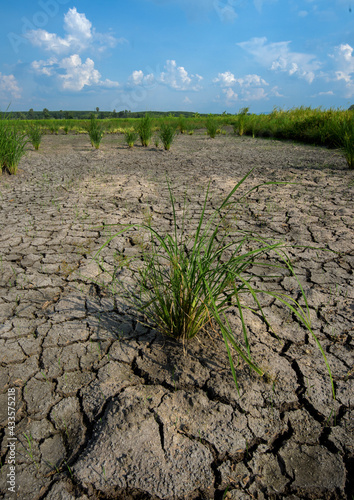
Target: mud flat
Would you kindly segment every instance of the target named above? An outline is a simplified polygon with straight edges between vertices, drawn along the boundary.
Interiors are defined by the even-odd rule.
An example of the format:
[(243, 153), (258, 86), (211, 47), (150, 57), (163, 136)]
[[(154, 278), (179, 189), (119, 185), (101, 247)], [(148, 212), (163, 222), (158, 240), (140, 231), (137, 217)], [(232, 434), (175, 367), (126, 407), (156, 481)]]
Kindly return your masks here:
[[(87, 136), (46, 136), (39, 152), (31, 151), (22, 159), (17, 177), (0, 177), (0, 423), (1, 458), (0, 498), (68, 500), (108, 498), (131, 499), (219, 499), (228, 487), (227, 499), (353, 499), (354, 458), (354, 328), (354, 256), (353, 227), (354, 175), (335, 151), (290, 143), (225, 135), (210, 140), (200, 131), (192, 136), (179, 136), (168, 153), (153, 147), (126, 149), (122, 137), (106, 136), (99, 151), (91, 149)], [(312, 337), (288, 312), (269, 299), (264, 308), (279, 338), (273, 337), (255, 314), (247, 313), (254, 359), (271, 375), (270, 383), (249, 372), (242, 364), (237, 368), (241, 395), (236, 392), (222, 338), (205, 334), (187, 346), (184, 354), (182, 346), (141, 325), (104, 285), (110, 279), (91, 258), (113, 231), (109, 224), (143, 222), (148, 216), (159, 229), (169, 231), (172, 215), (165, 175), (170, 179), (180, 209), (186, 195), (190, 225), (198, 219), (208, 182), (214, 207), (253, 166), (247, 188), (265, 181), (287, 181), (293, 184), (266, 187), (253, 192), (232, 220), (235, 226), (297, 245), (289, 254), (309, 301), (313, 330), (326, 353), (336, 387), (336, 401), (332, 396), (326, 365)], [(139, 253), (139, 238), (122, 235), (105, 248), (101, 257), (110, 270), (121, 259)], [(298, 283), (286, 275), (274, 285), (295, 298), (299, 296)], [(12, 403), (15, 397), (16, 427), (9, 425)], [(237, 314), (230, 313), (233, 326), (241, 332)], [(15, 470), (9, 467), (15, 452)], [(14, 479), (16, 496), (9, 490)]]

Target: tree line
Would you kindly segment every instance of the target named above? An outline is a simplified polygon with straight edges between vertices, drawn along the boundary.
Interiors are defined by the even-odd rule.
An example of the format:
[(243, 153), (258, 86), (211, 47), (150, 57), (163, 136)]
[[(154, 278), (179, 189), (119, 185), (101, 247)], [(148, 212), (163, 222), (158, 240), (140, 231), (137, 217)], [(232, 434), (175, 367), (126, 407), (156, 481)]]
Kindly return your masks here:
[[(45, 108), (41, 111), (36, 111), (32, 108), (27, 111), (0, 112), (0, 116), (6, 116), (11, 119), (22, 120), (65, 119), (69, 120), (72, 119), (78, 119), (85, 120), (89, 119), (94, 115), (97, 119), (118, 118), (141, 118), (145, 116), (146, 111), (133, 112), (129, 110), (114, 111), (101, 111), (98, 107), (93, 111), (69, 111), (67, 110), (51, 111)], [(172, 111), (165, 112), (149, 111), (148, 113), (152, 116), (160, 117), (167, 116), (171, 116), (178, 117), (182, 115), (186, 117), (207, 116), (206, 114), (200, 114), (192, 112)]]

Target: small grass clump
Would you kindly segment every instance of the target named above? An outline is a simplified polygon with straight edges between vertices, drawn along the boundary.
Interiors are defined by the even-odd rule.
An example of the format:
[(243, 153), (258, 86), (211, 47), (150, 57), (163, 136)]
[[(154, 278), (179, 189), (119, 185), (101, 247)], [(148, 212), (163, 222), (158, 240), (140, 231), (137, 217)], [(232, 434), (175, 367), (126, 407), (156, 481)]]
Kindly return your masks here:
[(92, 115), (89, 125), (87, 129), (90, 139), (92, 147), (93, 146), (97, 149), (99, 149), (102, 138), (103, 138), (104, 132), (101, 125), (96, 118)]
[(27, 136), (28, 136), (30, 141), (35, 149), (36, 150), (38, 150), (42, 140), (43, 132), (41, 128), (38, 124), (32, 123), (28, 128), (27, 132)]
[(345, 158), (347, 162), (349, 169), (354, 170), (354, 116), (352, 113), (348, 113), (348, 115), (343, 117), (344, 119), (336, 121), (333, 127), (333, 133), (335, 137), (335, 142), (337, 146), (340, 150)]
[(136, 140), (137, 140), (138, 136), (138, 134), (133, 130), (129, 130), (125, 132), (125, 140), (129, 148), (133, 148)]
[(16, 122), (10, 122), (6, 116), (5, 118), (0, 118), (0, 174), (4, 168), (5, 169), (14, 176), (17, 172), (19, 160), (26, 154), (26, 147), (28, 140), (25, 131), (19, 128)]
[(169, 150), (176, 134), (176, 131), (174, 127), (168, 124), (162, 124), (160, 128), (160, 130), (159, 137), (160, 137), (163, 144), (165, 150)]
[(182, 114), (181, 114), (178, 119), (178, 128), (181, 134), (184, 134), (187, 130), (187, 125), (185, 116)]
[(137, 127), (137, 132), (140, 138), (142, 146), (147, 147), (150, 143), (150, 142), (152, 135), (152, 119), (150, 115), (149, 114), (145, 114), (145, 115), (140, 121)]
[(242, 136), (243, 136), (245, 132), (245, 127), (247, 116), (249, 109), (248, 107), (244, 108), (243, 108), (239, 111), (236, 123), (234, 125), (234, 132), (239, 134), (237, 135)]
[(210, 138), (215, 138), (216, 134), (217, 134), (218, 126), (216, 120), (211, 117), (208, 117), (206, 124), (207, 132)]
[[(144, 315), (146, 324), (157, 328), (161, 333), (184, 343), (196, 337), (201, 330), (207, 329), (220, 332), (224, 341), (236, 387), (238, 386), (232, 351), (260, 376), (266, 375), (264, 370), (252, 359), (248, 330), (243, 314), (243, 310), (250, 310), (258, 315), (271, 328), (262, 308), (259, 296), (264, 294), (281, 303), (312, 335), (322, 354), (329, 372), (334, 396), (334, 387), (331, 372), (324, 352), (311, 327), (310, 312), (304, 291), (284, 250), (285, 244), (269, 240), (249, 231), (230, 229), (230, 221), (248, 193), (258, 189), (263, 185), (256, 185), (237, 200), (233, 199), (236, 192), (252, 171), (239, 181), (220, 205), (206, 218), (209, 192), (208, 188), (197, 227), (190, 232), (186, 226), (186, 204), (184, 207), (182, 221), (177, 220), (174, 195), (168, 184), (172, 209), (172, 231), (163, 235), (149, 223), (137, 226), (145, 231), (148, 238), (142, 248), (135, 267), (131, 266), (135, 284), (126, 286), (119, 278), (120, 273), (117, 268), (111, 273), (113, 291), (126, 298), (138, 316)], [(269, 291), (268, 284), (266, 289), (259, 288), (259, 275), (252, 272), (252, 266), (277, 268), (281, 270), (279, 277), (291, 274), (296, 280), (304, 306), (285, 293)], [(232, 306), (236, 309), (242, 325), (240, 333), (232, 330), (228, 320), (228, 310)], [(127, 231), (137, 229), (136, 225), (128, 226), (109, 238), (96, 254), (99, 265), (104, 269), (104, 263), (100, 261), (99, 254), (115, 237)], [(254, 301), (252, 308), (247, 297)], [(268, 182), (264, 185), (285, 183)]]

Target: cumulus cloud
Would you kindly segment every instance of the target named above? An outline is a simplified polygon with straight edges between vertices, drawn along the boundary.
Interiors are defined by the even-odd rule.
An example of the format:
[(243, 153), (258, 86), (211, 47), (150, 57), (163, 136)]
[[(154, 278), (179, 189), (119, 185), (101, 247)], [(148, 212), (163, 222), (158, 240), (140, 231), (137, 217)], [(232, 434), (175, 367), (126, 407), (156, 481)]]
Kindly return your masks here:
[(192, 90), (196, 91), (201, 89), (200, 83), (203, 79), (203, 77), (197, 74), (193, 75), (192, 73), (190, 76), (183, 66), (177, 66), (176, 60), (167, 60), (164, 68), (165, 72), (161, 72), (159, 79), (162, 83), (167, 85), (176, 90)]
[(346, 97), (351, 98), (354, 94), (354, 83), (353, 79), (354, 67), (354, 60), (353, 53), (354, 49), (348, 44), (342, 44), (339, 46), (335, 47), (335, 52), (332, 56), (335, 60), (335, 62), (337, 69), (335, 72), (335, 77), (337, 81), (343, 80), (346, 85)]
[[(251, 74), (236, 78), (234, 74), (229, 71), (217, 74), (219, 76), (212, 81), (215, 83), (219, 83), (222, 88), (222, 92), (225, 96), (227, 101), (230, 102), (238, 100), (259, 100), (268, 98), (270, 94), (280, 96), (276, 87), (268, 91), (263, 88), (269, 86), (268, 82), (260, 76), (256, 74)], [(232, 87), (236, 87), (235, 91)]]
[(60, 82), (61, 90), (79, 91), (83, 89), (84, 87), (97, 86), (109, 88), (115, 88), (119, 86), (119, 83), (107, 79), (103, 81), (99, 72), (94, 66), (94, 61), (88, 57), (84, 63), (78, 54), (74, 54), (69, 57), (58, 60), (57, 58), (53, 57), (46, 61), (34, 61), (31, 66), (34, 71), (38, 74), (48, 76), (55, 76)]
[(236, 79), (236, 82), (242, 87), (249, 87), (253, 86), (257, 87), (264, 86), (268, 86), (269, 84), (262, 78), (258, 75), (254, 74), (250, 74), (242, 78)]
[(227, 102), (237, 101), (239, 98), (238, 94), (234, 92), (234, 90), (233, 89), (229, 87), (222, 90), (223, 93), (225, 94)]
[(74, 52), (79, 53), (91, 47), (97, 47), (100, 51), (108, 47), (114, 47), (118, 42), (122, 42), (123, 39), (118, 40), (110, 34), (104, 34), (98, 33), (92, 27), (92, 23), (87, 19), (85, 14), (79, 13), (74, 6), (64, 15), (64, 30), (67, 34), (63, 37), (54, 33), (50, 33), (42, 29), (30, 30), (26, 35), (32, 45), (57, 54), (64, 54), (70, 52)]
[(308, 83), (312, 83), (315, 78), (315, 72), (320, 68), (320, 64), (312, 54), (293, 52), (290, 49), (290, 41), (276, 42), (268, 42), (265, 36), (260, 38), (253, 38), (249, 41), (238, 43), (239, 46), (254, 57), (257, 62), (271, 70), (285, 72), (291, 76), (295, 75), (306, 80)]
[(128, 80), (128, 85), (133, 87), (135, 86), (139, 86), (150, 87), (155, 84), (156, 80), (154, 74), (152, 73), (146, 75), (145, 76), (143, 71), (141, 70), (135, 70), (130, 76)]
[(224, 72), (226, 73), (219, 73), (217, 78), (216, 78), (212, 81), (215, 83), (219, 83), (223, 86), (230, 87), (228, 86), (233, 86), (236, 82), (235, 76), (229, 71)]
[(17, 81), (14, 75), (5, 75), (0, 72), (0, 100), (6, 100), (12, 98), (17, 99), (21, 97), (21, 90), (22, 90), (19, 86)]
[(58, 65), (58, 60), (56, 57), (52, 57), (46, 61), (45, 60), (33, 61), (31, 65), (32, 68), (37, 74), (42, 75), (49, 76), (53, 76), (55, 72), (55, 69)]
[(175, 60), (167, 60), (163, 71), (156, 72), (156, 76), (152, 73), (145, 75), (142, 70), (135, 70), (130, 76), (128, 80), (128, 86), (143, 86), (147, 87), (159, 83), (170, 87), (175, 90), (181, 91), (188, 90), (192, 90), (196, 91), (201, 89), (200, 83), (203, 79), (203, 77), (197, 74), (189, 74), (183, 66), (178, 66)]

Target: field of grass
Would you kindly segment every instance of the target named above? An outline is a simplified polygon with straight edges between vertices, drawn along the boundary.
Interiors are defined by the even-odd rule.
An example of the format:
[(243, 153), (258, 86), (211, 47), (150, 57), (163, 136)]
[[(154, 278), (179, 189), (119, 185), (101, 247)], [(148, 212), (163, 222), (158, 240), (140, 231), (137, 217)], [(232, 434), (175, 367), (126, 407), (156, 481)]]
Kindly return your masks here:
[[(232, 127), (236, 136), (248, 135), (254, 137), (272, 138), (280, 140), (289, 140), (341, 150), (346, 159), (350, 169), (354, 169), (354, 115), (353, 111), (336, 110), (332, 109), (326, 110), (301, 107), (288, 110), (275, 109), (269, 115), (258, 115), (249, 113), (247, 108), (241, 109), (238, 114), (232, 115), (228, 114), (201, 116), (197, 114), (190, 116), (175, 116), (171, 115), (158, 117), (154, 115), (149, 116), (150, 135), (160, 132), (166, 127), (172, 128), (180, 133), (193, 135), (194, 130), (206, 128), (208, 135), (212, 138), (221, 133), (225, 133), (225, 127)], [(30, 133), (34, 126), (43, 134), (77, 134), (88, 133), (90, 126), (90, 120), (66, 119), (14, 120), (9, 115), (0, 120), (1, 124), (0, 131), (0, 169), (6, 166), (4, 147), (9, 142), (6, 138), (11, 136), (11, 142), (16, 150), (16, 136), (21, 142), (26, 134), (30, 139)], [(95, 120), (103, 134), (115, 134), (138, 133), (145, 118), (107, 118)], [(19, 160), (20, 156), (17, 147), (15, 157)], [(19, 150), (24, 154), (25, 150), (22, 146)], [(8, 146), (5, 154), (9, 155)]]

